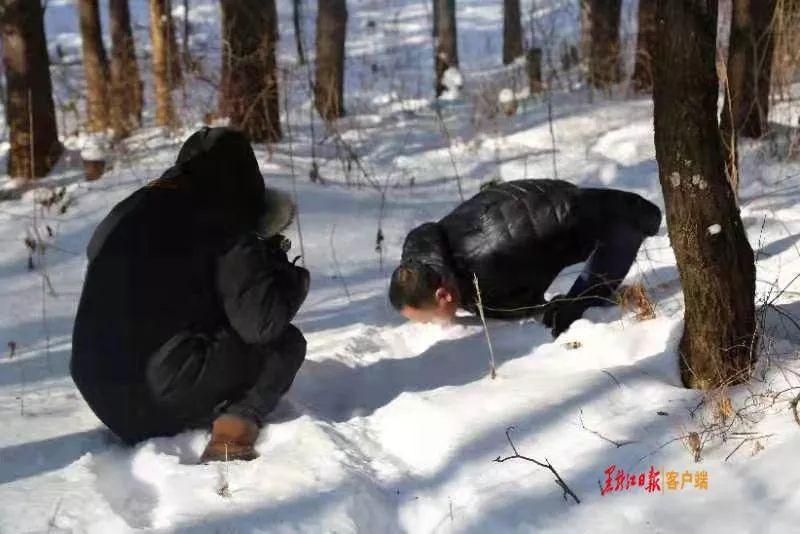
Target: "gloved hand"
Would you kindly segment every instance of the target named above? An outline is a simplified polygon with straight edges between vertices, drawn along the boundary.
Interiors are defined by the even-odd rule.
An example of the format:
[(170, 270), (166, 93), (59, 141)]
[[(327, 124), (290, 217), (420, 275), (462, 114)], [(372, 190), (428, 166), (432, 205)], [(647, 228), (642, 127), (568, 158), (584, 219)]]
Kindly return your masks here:
[(259, 238), (263, 244), (263, 248), (266, 253), (284, 261), (288, 262), (287, 253), (291, 247), (291, 240), (280, 234), (276, 234), (268, 238)]
[(580, 300), (560, 295), (556, 295), (549, 301), (541, 321), (549, 328), (551, 328), (551, 334), (555, 338), (568, 329), (572, 323), (581, 318), (583, 313), (587, 307), (585, 303)]
[(309, 290), (310, 282), (310, 274), (308, 270), (296, 264), (297, 257), (294, 262), (289, 262), (287, 254), (291, 247), (291, 240), (280, 234), (276, 234), (268, 238), (259, 238), (262, 243), (262, 249), (265, 255), (277, 262), (279, 266), (278, 277), (282, 286), (289, 289), (290, 298), (289, 303), (289, 316), (293, 318), (306, 298)]

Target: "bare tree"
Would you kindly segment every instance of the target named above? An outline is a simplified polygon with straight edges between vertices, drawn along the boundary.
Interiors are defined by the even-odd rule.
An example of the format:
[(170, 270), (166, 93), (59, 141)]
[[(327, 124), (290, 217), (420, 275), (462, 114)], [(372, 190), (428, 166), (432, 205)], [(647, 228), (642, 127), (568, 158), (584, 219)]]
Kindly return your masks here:
[(434, 30), (435, 40), (435, 64), (436, 86), (436, 95), (440, 96), (446, 89), (444, 83), (444, 74), (450, 67), (458, 67), (457, 31), (456, 18), (456, 5), (455, 0), (434, 0), (435, 15), (434, 20), (436, 25)]
[(655, 45), (656, 31), (656, 0), (639, 0), (638, 5), (638, 30), (634, 72), (632, 78), (633, 87), (637, 91), (644, 92), (648, 92), (652, 90), (652, 64), (653, 50)]
[(759, 138), (767, 131), (767, 124), (774, 43), (772, 27), (777, 0), (733, 0), (730, 37), (727, 67), (727, 86), (725, 102), (722, 114), (722, 125), (726, 140), (735, 139), (735, 135), (752, 138)]
[(319, 0), (316, 39), (316, 76), (314, 89), (315, 97), (315, 105), (321, 117), (328, 122), (345, 114), (343, 90), (344, 78), (345, 45), (347, 18), (346, 0)]
[(756, 334), (754, 303), (755, 281), (754, 256), (743, 227), (731, 185), (727, 179), (717, 115), (718, 81), (715, 68), (717, 0), (658, 0), (657, 15), (658, 27), (654, 63), (655, 141), (660, 180), (665, 201), (669, 234), (676, 258), (685, 300), (685, 318), (683, 335), (679, 346), (681, 374), (684, 384), (690, 387), (705, 389), (742, 381), (748, 377)]
[(621, 0), (590, 0), (591, 37), (589, 71), (589, 79), (594, 88), (605, 89), (620, 81), (621, 74), (620, 65), (620, 49), (619, 32), (621, 12)]
[(519, 0), (504, 0), (503, 52), (503, 62), (506, 66), (518, 58), (524, 56), (524, 50), (522, 34), (521, 10)]
[(167, 0), (150, 0), (150, 29), (152, 45), (152, 55), (156, 105), (156, 124), (163, 126), (173, 126), (175, 118), (171, 92), (174, 85), (173, 70), (171, 65), (168, 35), (168, 21), (172, 19), (169, 14)]
[(117, 137), (124, 137), (141, 124), (141, 117), (143, 105), (143, 93), (131, 24), (128, 0), (109, 0), (110, 29), (111, 33), (112, 47), (110, 70), (111, 81), (110, 88), (110, 99), (111, 123)]
[(223, 77), (221, 86), (219, 106), (221, 115), (229, 117), (232, 125), (243, 130), (253, 142), (276, 142), (282, 137), (279, 113), (279, 95), (276, 55), (277, 33), (277, 12), (274, 0), (222, 0), (223, 63), (222, 68)]
[(107, 56), (103, 45), (99, 11), (98, 0), (79, 0), (78, 5), (83, 56), (83, 60), (87, 90), (87, 104), (88, 128), (90, 132), (104, 132), (110, 127), (109, 99), (109, 72)]
[(587, 67), (590, 60), (591, 53), (592, 29), (592, 0), (580, 0), (580, 34), (579, 49), (582, 63)]
[(63, 151), (63, 147), (59, 141), (55, 115), (43, 18), (43, 10), (40, 3), (27, 0), (5, 0), (0, 15), (2, 26), (2, 48), (6, 87), (5, 115), (9, 131), (10, 147), (7, 170), (10, 177), (29, 179), (46, 175), (57, 161)]
[(302, 12), (302, 0), (293, 0), (293, 24), (295, 36), (295, 40), (298, 58), (298, 65), (305, 65), (305, 56), (303, 46)]

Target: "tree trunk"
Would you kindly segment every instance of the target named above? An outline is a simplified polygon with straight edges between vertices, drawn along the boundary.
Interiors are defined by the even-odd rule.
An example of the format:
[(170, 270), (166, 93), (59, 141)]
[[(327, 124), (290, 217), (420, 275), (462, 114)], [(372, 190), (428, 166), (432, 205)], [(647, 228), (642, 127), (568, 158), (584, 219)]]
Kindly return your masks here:
[(316, 54), (315, 105), (321, 117), (328, 122), (345, 115), (343, 92), (346, 27), (348, 15), (345, 0), (319, 0), (316, 41)]
[(435, 20), (437, 25), (435, 31), (435, 55), (436, 97), (440, 96), (446, 89), (444, 82), (444, 73), (451, 67), (457, 68), (459, 63), (458, 58), (457, 42), (456, 5), (455, 0), (435, 0), (434, 5), (436, 12)]
[(187, 71), (192, 68), (192, 60), (189, 39), (190, 41), (191, 25), (189, 19), (189, 14), (190, 4), (189, 0), (183, 0), (182, 40), (182, 62), (184, 67)]
[(652, 89), (652, 61), (656, 35), (656, 0), (639, 0), (638, 9), (638, 31), (635, 60), (635, 66), (632, 81), (634, 89), (639, 92), (650, 92)]
[(726, 141), (739, 136), (757, 139), (767, 132), (767, 124), (774, 43), (772, 25), (777, 0), (733, 0), (727, 71), (727, 85), (725, 102), (722, 114), (722, 125)]
[(1, 14), (3, 63), (6, 81), (6, 99), (5, 103), (6, 123), (9, 128), (10, 149), (7, 164), (7, 173), (13, 178), (29, 179), (45, 176), (57, 161), (63, 151), (63, 147), (59, 141), (52, 92), (52, 88), (43, 19), (43, 10), (40, 3), (27, 0), (5, 0), (4, 9)]
[(175, 118), (171, 92), (174, 85), (170, 58), (169, 43), (167, 39), (168, 33), (166, 29), (168, 13), (165, 0), (150, 0), (150, 29), (152, 45), (152, 55), (156, 104), (156, 123), (161, 126), (174, 126)]
[(274, 0), (222, 0), (223, 76), (219, 106), (221, 115), (230, 117), (231, 125), (244, 131), (253, 142), (275, 142), (281, 138), (279, 110), (279, 93), (276, 58), (277, 28), (277, 13)]
[(303, 46), (302, 14), (302, 0), (293, 0), (293, 23), (298, 60), (298, 65), (305, 65), (305, 58)]
[(777, 97), (781, 100), (787, 100), (791, 98), (791, 88), (796, 78), (796, 74), (800, 68), (800, 0), (781, 0), (776, 6), (776, 22), (772, 28), (775, 49), (773, 53), (772, 82), (773, 90), (777, 92)]
[(526, 61), (530, 95), (541, 93), (543, 88), (542, 81), (542, 69), (541, 64), (542, 56), (542, 52), (540, 48), (532, 48), (528, 50)]
[(591, 0), (591, 48), (590, 52), (589, 77), (590, 81), (595, 88), (605, 89), (620, 81), (621, 76), (620, 65), (620, 48), (619, 33), (621, 10), (621, 0)]
[(112, 40), (110, 97), (111, 123), (117, 137), (125, 137), (133, 130), (140, 126), (143, 103), (142, 85), (136, 56), (134, 39), (132, 33), (128, 0), (110, 0), (109, 5), (111, 40)]
[(522, 35), (521, 13), (519, 0), (504, 0), (504, 15), (503, 38), (503, 62), (506, 66), (518, 58), (524, 55), (524, 51)]
[(592, 0), (580, 0), (580, 35), (579, 50), (582, 63), (588, 71), (591, 54), (592, 30)]
[(717, 118), (718, 81), (715, 68), (717, 0), (658, 0), (657, 17), (658, 27), (654, 63), (654, 116), (656, 153), (660, 180), (665, 201), (669, 234), (676, 258), (685, 300), (685, 318), (683, 335), (679, 346), (681, 375), (687, 387), (706, 389), (743, 381), (748, 377), (756, 340), (754, 307), (755, 273), (753, 253), (745, 233), (732, 189), (725, 175), (725, 166)]
[(109, 72), (107, 56), (103, 45), (99, 11), (98, 0), (79, 0), (78, 5), (82, 43), (83, 60), (87, 90), (87, 101), (88, 131), (93, 132), (104, 132), (110, 127), (109, 98)]

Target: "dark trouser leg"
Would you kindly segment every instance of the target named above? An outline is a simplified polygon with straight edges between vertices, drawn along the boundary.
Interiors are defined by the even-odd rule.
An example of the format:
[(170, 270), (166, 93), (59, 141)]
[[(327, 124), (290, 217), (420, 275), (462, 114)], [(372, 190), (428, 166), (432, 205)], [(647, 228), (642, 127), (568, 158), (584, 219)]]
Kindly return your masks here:
[(243, 394), (225, 409), (225, 413), (237, 415), (251, 419), (261, 425), (266, 417), (276, 406), (281, 396), (288, 391), (306, 355), (306, 341), (301, 332), (294, 325), (289, 325), (278, 339), (269, 344), (257, 347), (261, 359), (260, 368), (256, 375), (255, 380)]
[(597, 246), (588, 259), (582, 272), (576, 280), (567, 297), (583, 303), (585, 307), (615, 304), (614, 294), (635, 261), (637, 253), (645, 237), (640, 231), (622, 222), (611, 227), (604, 238), (598, 241)]
[(259, 351), (254, 347), (246, 345), (234, 331), (226, 329), (213, 334), (183, 332), (176, 335), (161, 347), (148, 363), (146, 380), (149, 393), (163, 415), (176, 424), (175, 432), (194, 427), (210, 426), (220, 405), (240, 393), (258, 368)]

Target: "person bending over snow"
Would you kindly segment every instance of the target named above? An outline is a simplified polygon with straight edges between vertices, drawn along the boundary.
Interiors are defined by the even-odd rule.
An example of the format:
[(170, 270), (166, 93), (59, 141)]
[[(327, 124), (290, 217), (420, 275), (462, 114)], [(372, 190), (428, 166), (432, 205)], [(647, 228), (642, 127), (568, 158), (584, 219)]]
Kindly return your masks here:
[(306, 343), (300, 331), (290, 323), (307, 295), (310, 273), (287, 260), (288, 240), (279, 234), (291, 223), (295, 208), (285, 195), (266, 188), (252, 149), (243, 134), (227, 128), (205, 128), (192, 135), (182, 147), (175, 166), (116, 205), (95, 230), (88, 247), (88, 268), (74, 328), (70, 373), (84, 398), (99, 419), (129, 445), (154, 436), (172, 435), (191, 428), (212, 428), (211, 438), (201, 460), (255, 459), (254, 444), (265, 418), (289, 388), (305, 357)]
[[(478, 280), (484, 315), (497, 318), (520, 318), (543, 312), (543, 321), (557, 338), (590, 307), (613, 304), (615, 292), (634, 261), (642, 240), (657, 233), (661, 220), (661, 211), (656, 205), (633, 193), (609, 189), (580, 188), (565, 181), (529, 179), (489, 185), (438, 222), (425, 223), (409, 233), (403, 247), (401, 263), (392, 276), (389, 295), (392, 305), (408, 319), (420, 322), (450, 322), (459, 307), (477, 314), (475, 276)], [(586, 260), (585, 267), (566, 296), (558, 295), (546, 303), (543, 294), (563, 268)]]

